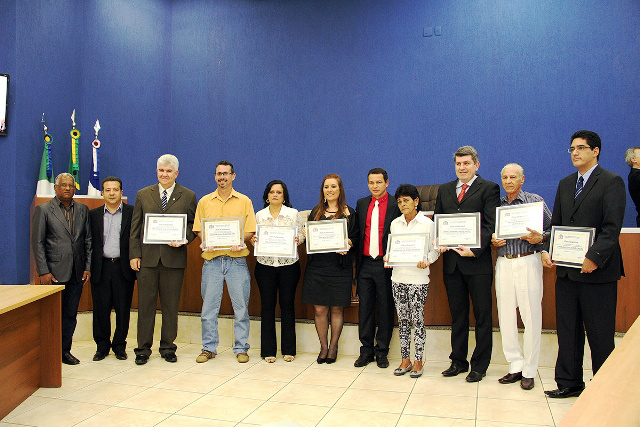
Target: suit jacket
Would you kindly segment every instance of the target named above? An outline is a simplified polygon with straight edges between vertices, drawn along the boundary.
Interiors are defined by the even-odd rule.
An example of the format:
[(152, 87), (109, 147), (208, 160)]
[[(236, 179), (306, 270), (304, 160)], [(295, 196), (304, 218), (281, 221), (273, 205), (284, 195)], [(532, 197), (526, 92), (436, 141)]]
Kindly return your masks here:
[(196, 237), (192, 230), (195, 215), (196, 203), (196, 197), (194, 192), (183, 186), (176, 184), (165, 211), (163, 212), (157, 183), (138, 191), (136, 198), (132, 217), (129, 250), (129, 259), (141, 258), (141, 267), (156, 267), (161, 260), (164, 267), (173, 268), (185, 268), (187, 264), (187, 245), (183, 245), (177, 248), (162, 244), (143, 244), (145, 213), (187, 214), (187, 223), (186, 238), (189, 243)]
[[(102, 264), (104, 241), (104, 205), (89, 211), (92, 242), (91, 283), (96, 284), (100, 283), (102, 268)], [(120, 246), (120, 262), (124, 278), (128, 281), (132, 282), (136, 280), (135, 271), (131, 269), (129, 259), (129, 244), (132, 214), (134, 209), (131, 205), (122, 202), (122, 212), (120, 236), (119, 240)]]
[(636, 217), (636, 225), (640, 228), (640, 169), (632, 168), (631, 169), (628, 176), (628, 190), (636, 208), (638, 214)]
[(74, 200), (73, 234), (69, 229), (63, 212), (59, 205), (59, 200), (55, 198), (35, 207), (32, 223), (32, 231), (31, 242), (37, 270), (39, 275), (50, 273), (60, 282), (68, 282), (74, 273), (76, 281), (82, 281), (83, 271), (90, 271), (92, 246), (89, 222), (89, 209), (84, 205)]
[[(604, 283), (616, 281), (624, 274), (619, 238), (624, 216), (626, 201), (626, 193), (623, 179), (618, 175), (597, 166), (592, 173), (579, 196), (574, 200), (575, 189), (578, 176), (577, 172), (570, 175), (560, 181), (555, 199), (551, 226), (594, 227), (596, 230), (595, 240), (585, 256), (593, 261), (598, 267), (594, 272), (587, 274), (580, 273), (580, 268), (556, 267), (557, 277), (568, 277), (571, 281), (591, 283)], [(545, 246), (548, 250), (549, 241)]]
[[(359, 239), (358, 250), (356, 260), (356, 278), (359, 273), (363, 255), (364, 239), (368, 209), (372, 196), (368, 196), (358, 200), (356, 206), (356, 213), (358, 218), (359, 230)], [(391, 222), (401, 214), (396, 201), (394, 197), (389, 194), (385, 216), (382, 241), (382, 246), (380, 249), (382, 255), (386, 254), (387, 243)]]
[(495, 230), (495, 223), (496, 207), (500, 207), (500, 192), (498, 184), (485, 180), (478, 175), (474, 182), (468, 189), (460, 203), (458, 203), (456, 192), (457, 179), (439, 187), (434, 214), (472, 213), (481, 212), (481, 248), (472, 249), (476, 257), (462, 257), (455, 252), (450, 250), (443, 254), (443, 271), (448, 274), (452, 274), (457, 266), (464, 275), (482, 274), (492, 274), (493, 270), (490, 246), (492, 234)]

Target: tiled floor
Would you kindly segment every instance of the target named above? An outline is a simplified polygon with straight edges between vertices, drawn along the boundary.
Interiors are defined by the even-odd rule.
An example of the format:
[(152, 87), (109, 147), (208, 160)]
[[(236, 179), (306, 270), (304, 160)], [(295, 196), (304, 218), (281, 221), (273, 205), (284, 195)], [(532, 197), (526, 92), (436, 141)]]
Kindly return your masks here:
[[(519, 384), (501, 385), (496, 380), (508, 371), (505, 365), (491, 365), (483, 382), (472, 384), (466, 383), (463, 375), (453, 378), (443, 378), (439, 372), (448, 367), (448, 360), (426, 361), (424, 377), (418, 379), (392, 376), (392, 370), (400, 360), (391, 360), (391, 367), (381, 370), (373, 363), (364, 368), (353, 368), (354, 356), (340, 356), (334, 365), (319, 365), (315, 363), (316, 354), (302, 353), (290, 364), (280, 358), (271, 365), (260, 359), (258, 350), (250, 350), (250, 363), (238, 364), (230, 348), (220, 348), (217, 357), (202, 365), (195, 362), (201, 346), (194, 344), (179, 345), (177, 364), (167, 363), (155, 353), (146, 366), (135, 366), (130, 348), (128, 361), (119, 361), (112, 354), (99, 363), (91, 361), (95, 348), (93, 341), (74, 342), (73, 354), (83, 362), (76, 366), (63, 366), (63, 387), (55, 389), (40, 389), (0, 422), (0, 427), (17, 426), (61, 427), (66, 426), (137, 426), (181, 427), (185, 426), (246, 427), (277, 423), (282, 426), (355, 427), (407, 427), (424, 426), (487, 427), (538, 425), (555, 426), (570, 408), (575, 398), (558, 401), (546, 400), (543, 390), (555, 387), (552, 368), (541, 368), (534, 389), (528, 392), (520, 389)], [(590, 378), (590, 372), (585, 371), (585, 378)]]

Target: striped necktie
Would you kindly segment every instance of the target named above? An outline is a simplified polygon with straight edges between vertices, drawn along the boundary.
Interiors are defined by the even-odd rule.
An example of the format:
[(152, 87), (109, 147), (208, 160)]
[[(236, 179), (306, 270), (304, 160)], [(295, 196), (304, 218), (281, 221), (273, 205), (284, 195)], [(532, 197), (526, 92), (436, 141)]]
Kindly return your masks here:
[(469, 186), (466, 184), (462, 184), (460, 194), (459, 192), (458, 199), (458, 203), (460, 203), (466, 193), (466, 191)]
[(583, 176), (580, 176), (577, 182), (576, 187), (574, 199), (577, 198), (583, 189), (584, 184), (584, 180)]
[(167, 190), (163, 190), (161, 201), (162, 207), (163, 212), (166, 208), (167, 204)]

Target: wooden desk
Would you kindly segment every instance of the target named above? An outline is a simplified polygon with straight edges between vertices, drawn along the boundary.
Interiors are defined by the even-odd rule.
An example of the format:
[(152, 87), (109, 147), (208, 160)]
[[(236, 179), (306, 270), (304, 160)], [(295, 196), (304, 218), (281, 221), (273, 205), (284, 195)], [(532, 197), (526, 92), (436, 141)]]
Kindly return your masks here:
[(634, 323), (577, 400), (562, 420), (559, 427), (626, 426), (640, 426), (640, 406), (637, 401), (640, 394), (640, 384), (637, 380), (640, 376), (640, 365), (637, 358), (640, 353), (640, 316)]
[(43, 286), (21, 285), (2, 285), (0, 291), (0, 353), (0, 420), (4, 417), (40, 387), (60, 387), (62, 383), (61, 357), (62, 353), (61, 334), (61, 291), (65, 287), (60, 285)]

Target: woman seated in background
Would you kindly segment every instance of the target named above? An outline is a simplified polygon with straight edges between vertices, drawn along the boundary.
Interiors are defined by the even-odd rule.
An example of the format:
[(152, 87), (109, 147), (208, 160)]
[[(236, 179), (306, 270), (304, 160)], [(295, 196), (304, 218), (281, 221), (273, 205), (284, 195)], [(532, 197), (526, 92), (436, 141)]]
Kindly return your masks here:
[[(400, 376), (410, 372), (411, 378), (419, 378), (423, 372), (423, 365), (422, 358), (424, 350), (425, 338), (424, 307), (428, 293), (429, 275), (429, 265), (437, 260), (439, 252), (431, 243), (434, 239), (434, 224), (432, 220), (418, 212), (420, 208), (420, 200), (417, 188), (409, 184), (401, 184), (394, 194), (402, 215), (391, 222), (390, 230), (391, 234), (430, 234), (427, 244), (429, 249), (423, 261), (418, 262), (416, 266), (394, 266), (392, 274), (392, 289), (398, 317), (402, 360), (400, 366), (394, 370), (394, 375)], [(415, 361), (413, 365), (410, 359), (411, 323), (414, 327), (415, 351)]]
[[(301, 273), (297, 252), (295, 258), (274, 257), (258, 256), (254, 273), (261, 296), (261, 356), (269, 363), (275, 362), (277, 349), (275, 322), (275, 308), (279, 293), (279, 301), (281, 313), (281, 352), (285, 361), (290, 362), (294, 360), (296, 353), (295, 315), (294, 303), (297, 286)], [(272, 180), (267, 185), (263, 194), (264, 208), (256, 213), (256, 223), (260, 225), (297, 226), (296, 244), (301, 244), (304, 240), (302, 224), (297, 210), (291, 207), (287, 186), (281, 180)], [(257, 234), (251, 239), (255, 247), (258, 238)]]
[[(343, 308), (351, 304), (353, 265), (349, 252), (327, 253), (308, 254), (303, 287), (302, 302), (314, 305), (315, 313), (314, 320), (320, 343), (320, 352), (317, 359), (318, 363), (334, 363), (337, 357), (338, 349), (338, 342), (343, 326)], [(343, 184), (341, 178), (334, 174), (329, 174), (324, 178), (320, 192), (320, 199), (318, 205), (314, 207), (308, 217), (308, 221), (333, 220), (346, 218), (348, 227), (349, 248), (357, 246), (358, 231), (357, 218), (354, 210), (346, 205), (346, 198)], [(331, 324), (331, 341), (328, 345), (328, 334), (329, 324)]]

